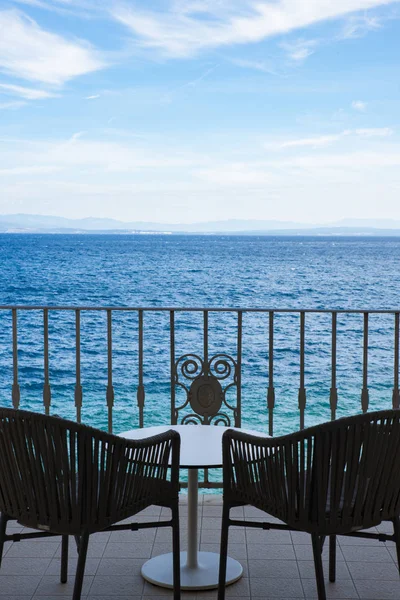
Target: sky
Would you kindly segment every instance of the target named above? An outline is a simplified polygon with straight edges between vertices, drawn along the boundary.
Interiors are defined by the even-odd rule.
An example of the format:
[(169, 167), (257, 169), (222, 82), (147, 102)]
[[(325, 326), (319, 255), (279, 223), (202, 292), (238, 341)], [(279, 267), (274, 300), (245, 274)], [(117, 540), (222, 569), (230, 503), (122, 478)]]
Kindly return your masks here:
[(382, 0), (103, 0), (0, 0), (0, 214), (25, 213), (55, 215), (72, 218), (109, 217), (123, 220), (181, 223), (229, 219), (265, 219), (324, 224), (344, 218), (400, 219), (400, 1)]

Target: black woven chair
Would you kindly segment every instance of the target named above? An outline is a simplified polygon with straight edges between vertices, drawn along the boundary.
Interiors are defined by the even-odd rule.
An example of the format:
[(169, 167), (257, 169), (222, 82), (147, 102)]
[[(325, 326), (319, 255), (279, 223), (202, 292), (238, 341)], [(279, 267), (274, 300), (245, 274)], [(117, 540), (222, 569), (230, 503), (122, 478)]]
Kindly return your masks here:
[[(12, 541), (57, 535), (62, 535), (61, 570), (61, 582), (67, 582), (68, 548), (69, 535), (75, 536), (79, 555), (72, 600), (80, 600), (90, 533), (105, 531), (172, 526), (173, 536), (174, 600), (180, 599), (179, 513), (178, 509), (180, 435), (172, 430), (143, 440), (128, 440), (73, 422), (25, 411), (0, 408), (0, 566), (5, 541)], [(153, 504), (172, 509), (172, 519), (165, 521), (117, 524)], [(14, 518), (23, 526), (39, 530), (34, 532), (6, 535), (7, 521)]]
[[(319, 600), (325, 600), (326, 596), (322, 560), (322, 550), (326, 536), (330, 536), (329, 579), (335, 582), (336, 560), (336, 534), (347, 535), (386, 541), (395, 540), (400, 573), (400, 411), (388, 410), (341, 419), (278, 438), (262, 438), (248, 435), (239, 431), (228, 430), (223, 437), (223, 467), (224, 489), (219, 586), (219, 600), (223, 600), (225, 596), (226, 567), (229, 525), (303, 531), (311, 534), (318, 594)], [(245, 505), (252, 505), (279, 519), (282, 523), (254, 522), (230, 519), (230, 508)], [(378, 525), (383, 521), (393, 521), (394, 535), (360, 531)]]

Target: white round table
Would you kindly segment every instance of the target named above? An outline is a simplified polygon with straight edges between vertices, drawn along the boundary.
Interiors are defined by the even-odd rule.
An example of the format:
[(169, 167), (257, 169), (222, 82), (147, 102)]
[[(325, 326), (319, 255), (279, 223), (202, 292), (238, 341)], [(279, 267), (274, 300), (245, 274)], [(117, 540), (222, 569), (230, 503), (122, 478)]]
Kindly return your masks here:
[[(152, 436), (172, 429), (180, 433), (181, 438), (180, 467), (188, 469), (188, 545), (187, 552), (181, 552), (181, 590), (202, 590), (218, 588), (219, 561), (220, 557), (217, 553), (198, 551), (198, 469), (222, 467), (222, 434), (228, 429), (236, 429), (219, 426), (212, 426), (178, 425), (176, 426), (158, 426), (132, 430), (118, 434), (129, 439), (140, 439)], [(151, 583), (163, 587), (173, 589), (172, 553), (156, 556), (143, 564), (141, 572), (144, 578)], [(243, 571), (242, 564), (228, 556), (226, 584), (235, 583), (242, 575)], [(266, 437), (266, 434), (250, 430), (239, 429), (243, 432)]]

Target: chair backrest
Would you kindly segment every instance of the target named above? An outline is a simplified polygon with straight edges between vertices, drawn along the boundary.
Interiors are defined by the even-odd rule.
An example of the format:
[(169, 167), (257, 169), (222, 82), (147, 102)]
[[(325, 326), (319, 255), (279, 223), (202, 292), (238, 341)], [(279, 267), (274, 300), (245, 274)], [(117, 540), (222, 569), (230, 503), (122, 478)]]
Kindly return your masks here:
[(0, 511), (26, 526), (67, 534), (79, 534), (84, 530), (97, 531), (124, 517), (134, 513), (133, 509), (153, 503), (163, 494), (167, 497), (178, 494), (179, 436), (175, 431), (142, 440), (128, 440), (70, 421), (26, 411), (0, 408)]
[(371, 527), (400, 514), (400, 410), (390, 410), (364, 414), (341, 419), (278, 438), (259, 438), (229, 431), (224, 435), (224, 489), (228, 497), (258, 506), (296, 528), (311, 532), (316, 531), (323, 534), (346, 532), (356, 529)]

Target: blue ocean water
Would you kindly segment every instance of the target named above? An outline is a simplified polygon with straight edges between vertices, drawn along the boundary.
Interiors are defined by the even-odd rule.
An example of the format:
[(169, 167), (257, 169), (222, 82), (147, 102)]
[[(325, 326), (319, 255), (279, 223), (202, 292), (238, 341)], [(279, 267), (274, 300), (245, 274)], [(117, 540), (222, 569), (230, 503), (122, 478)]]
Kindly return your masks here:
[[(400, 238), (220, 236), (130, 235), (0, 235), (0, 305), (110, 306), (131, 307), (209, 307), (325, 309), (400, 309)], [(243, 317), (242, 411), (243, 425), (268, 431), (266, 399), (268, 380), (268, 314), (246, 312)], [(145, 425), (170, 422), (170, 378), (169, 313), (154, 312), (144, 314), (144, 347)], [(81, 315), (83, 422), (107, 428), (106, 390), (107, 382), (107, 322), (105, 312), (88, 311)], [(299, 428), (298, 392), (299, 384), (299, 317), (295, 314), (282, 314), (275, 317), (274, 376), (276, 392), (275, 433), (289, 432)], [(114, 430), (119, 432), (138, 425), (136, 394), (138, 382), (138, 321), (136, 313), (119, 312), (113, 315), (113, 380), (115, 393)], [(307, 314), (305, 342), (305, 384), (307, 391), (306, 426), (330, 418), (329, 400), (331, 348), (331, 315)], [(75, 353), (75, 314), (71, 312), (50, 312), (49, 324), (50, 380), (52, 395), (52, 412), (74, 419)], [(362, 386), (363, 315), (338, 315), (337, 382), (339, 398), (338, 415), (359, 412)], [(22, 407), (42, 411), (43, 375), (43, 314), (35, 311), (20, 311), (18, 318), (18, 352)], [(393, 383), (394, 315), (371, 315), (369, 336), (369, 369), (370, 409), (391, 407)], [(186, 353), (203, 354), (202, 314), (184, 312), (176, 315), (176, 357)], [(11, 310), (0, 310), (0, 391), (2, 404), (11, 406), (12, 362)], [(236, 357), (236, 314), (211, 313), (209, 319), (209, 354), (225, 352)]]

